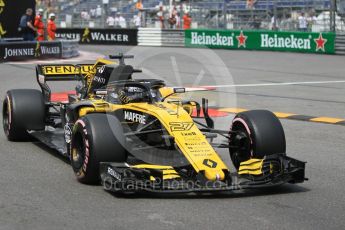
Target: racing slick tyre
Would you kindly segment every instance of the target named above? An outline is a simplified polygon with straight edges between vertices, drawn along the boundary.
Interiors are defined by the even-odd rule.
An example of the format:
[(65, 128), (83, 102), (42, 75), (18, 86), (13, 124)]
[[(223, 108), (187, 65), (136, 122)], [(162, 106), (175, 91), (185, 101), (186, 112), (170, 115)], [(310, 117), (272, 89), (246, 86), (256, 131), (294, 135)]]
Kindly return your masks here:
[(45, 106), (43, 97), (42, 93), (38, 90), (30, 89), (17, 89), (8, 91), (4, 100), (2, 113), (3, 117), (3, 126), (5, 134), (10, 141), (27, 141), (30, 137), (27, 130), (43, 130), (45, 127)]
[(230, 136), (230, 145), (229, 150), (231, 159), (236, 169), (239, 169), (240, 163), (251, 158), (257, 158), (261, 159), (268, 155), (286, 152), (286, 142), (283, 128), (279, 120), (272, 112), (265, 110), (251, 110), (253, 111), (248, 111), (237, 114), (233, 120), (232, 124), (232, 128)]
[(125, 138), (121, 124), (115, 116), (104, 114), (89, 114), (77, 120), (73, 128), (72, 135), (72, 139), (70, 151), (70, 158), (72, 167), (79, 182), (86, 184), (96, 184), (100, 182), (100, 174), (99, 170), (100, 162), (125, 162), (127, 155), (125, 148)]

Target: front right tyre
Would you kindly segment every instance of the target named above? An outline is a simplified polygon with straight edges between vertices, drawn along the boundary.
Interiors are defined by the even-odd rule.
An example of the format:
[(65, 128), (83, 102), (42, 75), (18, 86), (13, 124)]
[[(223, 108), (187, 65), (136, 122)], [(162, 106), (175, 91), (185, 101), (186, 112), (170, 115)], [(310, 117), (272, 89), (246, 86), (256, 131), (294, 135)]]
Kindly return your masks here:
[(120, 163), (125, 162), (127, 155), (125, 148), (125, 137), (123, 133), (123, 129), (119, 120), (114, 116), (106, 114), (95, 113), (93, 114), (89, 114), (77, 120), (73, 127), (70, 154), (71, 165), (79, 182), (86, 184), (96, 184), (100, 182), (100, 162), (116, 162)]

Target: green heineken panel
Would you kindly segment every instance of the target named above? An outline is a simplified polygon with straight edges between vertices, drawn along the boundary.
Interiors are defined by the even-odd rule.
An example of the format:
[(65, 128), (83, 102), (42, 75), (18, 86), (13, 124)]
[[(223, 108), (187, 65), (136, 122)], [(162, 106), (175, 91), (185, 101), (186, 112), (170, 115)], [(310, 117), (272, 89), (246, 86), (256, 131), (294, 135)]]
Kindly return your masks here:
[(295, 52), (318, 53), (322, 53), (333, 54), (335, 51), (335, 33), (329, 33), (289, 32), (267, 31), (252, 31), (230, 30), (214, 30), (192, 29), (185, 31), (185, 45), (188, 47), (198, 47), (230, 49), (259, 50), (280, 51)]

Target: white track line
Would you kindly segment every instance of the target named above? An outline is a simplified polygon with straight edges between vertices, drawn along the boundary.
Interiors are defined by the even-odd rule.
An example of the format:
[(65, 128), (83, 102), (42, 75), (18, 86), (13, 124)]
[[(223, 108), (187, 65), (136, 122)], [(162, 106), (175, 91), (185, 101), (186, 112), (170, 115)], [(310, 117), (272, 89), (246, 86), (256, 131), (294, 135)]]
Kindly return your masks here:
[(228, 88), (247, 87), (254, 87), (273, 86), (282, 86), (299, 85), (303, 85), (322, 84), (330, 84), (341, 83), (345, 83), (345, 80), (337, 81), (318, 81), (300, 82), (291, 82), (273, 83), (268, 83), (250, 84), (241, 84), (223, 85), (213, 85), (201, 86), (199, 87), (210, 88)]

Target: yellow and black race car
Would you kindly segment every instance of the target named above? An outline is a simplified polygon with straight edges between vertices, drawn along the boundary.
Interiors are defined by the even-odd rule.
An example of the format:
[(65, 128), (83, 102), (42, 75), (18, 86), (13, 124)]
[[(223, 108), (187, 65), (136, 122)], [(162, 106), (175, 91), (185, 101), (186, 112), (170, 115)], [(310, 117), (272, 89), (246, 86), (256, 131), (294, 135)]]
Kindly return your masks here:
[[(274, 186), (286, 183), (302, 183), (305, 179), (305, 163), (287, 156), (284, 130), (280, 122), (273, 113), (263, 110), (254, 110), (237, 114), (233, 120), (231, 130), (216, 130), (212, 119), (208, 114), (208, 101), (202, 98), (202, 104), (195, 101), (185, 101), (175, 95), (186, 92), (184, 88), (167, 88), (163, 80), (153, 79), (133, 79), (132, 74), (139, 71), (124, 62), (125, 58), (131, 57), (120, 54), (109, 57), (117, 61), (99, 60), (93, 65), (84, 64), (78, 65), (37, 65), (36, 70), (37, 80), (42, 90), (24, 89), (8, 90), (3, 105), (3, 125), (6, 136), (11, 141), (27, 140), (33, 137), (70, 159), (71, 165), (78, 180), (83, 183), (92, 184), (101, 182), (107, 190), (126, 193), (139, 192), (175, 193), (192, 192), (215, 192)], [(62, 95), (52, 94), (47, 81), (79, 81), (74, 92), (69, 92)], [(233, 173), (217, 153), (216, 148), (227, 148), (235, 168)], [(220, 137), (226, 141), (219, 142)]]

